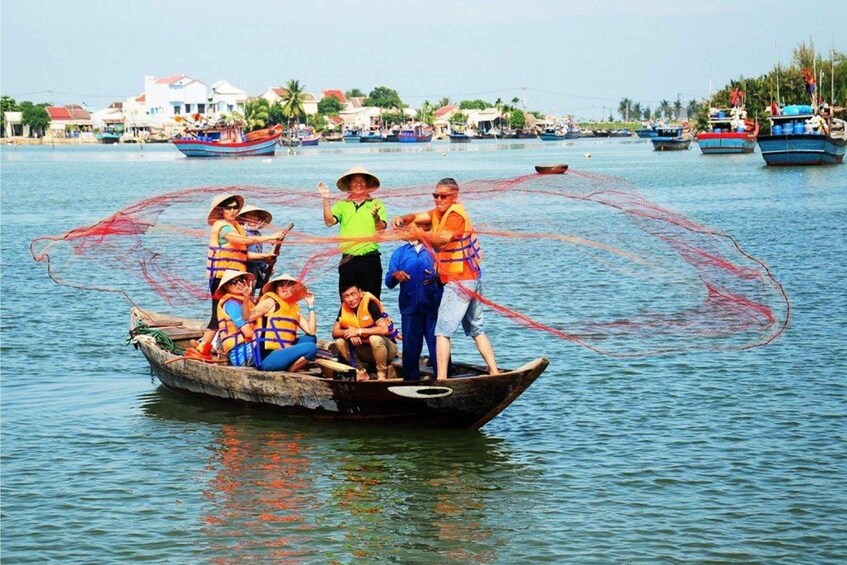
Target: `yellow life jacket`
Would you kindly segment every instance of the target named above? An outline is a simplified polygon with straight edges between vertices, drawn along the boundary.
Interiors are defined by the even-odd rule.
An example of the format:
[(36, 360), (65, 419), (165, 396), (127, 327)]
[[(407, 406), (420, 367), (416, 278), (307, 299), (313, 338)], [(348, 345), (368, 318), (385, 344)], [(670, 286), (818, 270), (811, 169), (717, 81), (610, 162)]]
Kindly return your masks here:
[(254, 339), (257, 344), (264, 344), (265, 350), (276, 350), (291, 346), (296, 342), (297, 330), (299, 326), (300, 314), (299, 306), (295, 303), (289, 303), (283, 300), (275, 292), (269, 292), (261, 297), (261, 299), (272, 298), (276, 304), (275, 309), (258, 320)]
[(224, 353), (228, 353), (237, 346), (246, 343), (251, 342), (253, 338), (252, 326), (249, 325), (245, 326), (247, 335), (239, 329), (226, 313), (224, 306), (228, 300), (234, 300), (243, 306), (243, 297), (231, 294), (225, 294), (219, 301), (217, 309), (219, 336)]
[(209, 280), (222, 277), (225, 270), (233, 270), (246, 273), (247, 255), (247, 245), (227, 242), (220, 246), (220, 231), (227, 226), (233, 227), (239, 235), (246, 237), (246, 231), (239, 223), (231, 223), (225, 220), (218, 220), (213, 224), (208, 244), (207, 265), (207, 272)]
[(482, 258), (481, 247), (475, 235), (471, 221), (463, 206), (458, 203), (454, 203), (439, 218), (437, 210), (434, 218), (433, 233), (444, 231), (447, 218), (452, 211), (464, 218), (465, 230), (463, 235), (452, 240), (435, 252), (438, 272), (448, 276), (462, 274), (465, 262), (471, 271), (479, 276), (481, 270), (480, 265)]
[(378, 306), (380, 313), (380, 318), (384, 318), (388, 325), (389, 332), (386, 336), (392, 339), (396, 339), (399, 334), (394, 325), (392, 320), (387, 314), (381, 302), (373, 295), (369, 292), (365, 291), (356, 311), (355, 312), (344, 303), (342, 303), (339, 321), (341, 328), (345, 329), (350, 328), (367, 328), (375, 326), (378, 322), (371, 316), (368, 306), (372, 300)]

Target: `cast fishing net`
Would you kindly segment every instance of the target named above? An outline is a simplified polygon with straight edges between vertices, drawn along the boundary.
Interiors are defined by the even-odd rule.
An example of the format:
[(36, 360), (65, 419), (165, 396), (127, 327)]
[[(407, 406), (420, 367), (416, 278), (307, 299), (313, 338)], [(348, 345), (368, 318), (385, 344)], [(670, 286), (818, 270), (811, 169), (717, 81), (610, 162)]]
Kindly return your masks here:
[[(538, 331), (613, 356), (633, 356), (682, 351), (743, 349), (769, 344), (786, 330), (790, 307), (788, 297), (766, 264), (745, 251), (733, 237), (646, 200), (632, 185), (619, 178), (570, 170), (566, 175), (536, 175), (461, 183), (460, 199), (468, 210), (483, 248), (483, 301), (500, 318), (497, 323), (515, 325), (515, 331)], [(144, 199), (97, 222), (60, 235), (39, 237), (30, 244), (33, 258), (46, 264), (48, 275), (57, 283), (78, 288), (122, 293), (130, 302), (152, 308), (163, 301), (175, 309), (190, 307), (197, 318), (207, 314), (209, 296), (205, 270), (208, 230), (205, 220), (212, 198), (223, 193), (240, 193), (247, 203), (272, 211), (275, 222), (261, 231), (267, 235), (294, 221), (295, 227), (285, 240), (275, 272), (296, 275), (322, 300), (337, 306), (337, 265), (340, 257), (337, 227), (326, 228), (322, 219), (320, 194), (313, 188), (239, 186), (189, 188)], [(398, 188), (381, 187), (374, 196), (383, 200), (390, 216), (431, 209), (433, 185)], [(403, 233), (390, 229), (379, 235), (384, 270), (391, 252), (402, 243)], [(395, 305), (383, 295), (390, 312)]]

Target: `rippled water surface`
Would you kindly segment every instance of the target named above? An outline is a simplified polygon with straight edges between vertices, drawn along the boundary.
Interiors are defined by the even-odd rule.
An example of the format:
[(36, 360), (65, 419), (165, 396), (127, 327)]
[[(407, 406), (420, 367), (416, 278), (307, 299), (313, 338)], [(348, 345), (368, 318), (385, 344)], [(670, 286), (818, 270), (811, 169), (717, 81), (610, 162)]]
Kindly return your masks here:
[[(716, 562), (844, 562), (847, 558), (847, 260), (847, 168), (765, 169), (761, 156), (703, 157), (698, 151), (658, 154), (644, 141), (583, 139), (570, 143), (474, 143), (460, 148), (438, 143), (421, 147), (327, 146), (272, 160), (188, 161), (171, 147), (2, 147), (2, 508), (3, 562), (348, 562), (375, 561), (451, 563), (712, 561)], [(746, 351), (696, 352), (631, 359), (612, 358), (486, 317), (500, 363), (510, 367), (542, 354), (550, 357), (551, 367), (513, 406), (478, 432), (342, 425), (281, 418), (275, 413), (186, 397), (161, 388), (141, 355), (123, 345), (129, 308), (119, 296), (56, 286), (28, 253), (31, 239), (89, 224), (142, 198), (186, 187), (247, 183), (308, 189), (359, 163), (380, 175), (385, 186), (429, 183), (447, 174), (462, 180), (510, 177), (530, 172), (534, 163), (569, 162), (572, 168), (623, 177), (654, 202), (735, 236), (744, 249), (768, 264), (792, 300), (789, 330), (771, 346)], [(597, 287), (589, 265), (556, 263), (555, 272), (518, 285), (507, 266), (551, 260), (515, 243), (503, 243), (504, 251), (490, 264), (487, 293), (515, 304), (563, 303), (588, 312), (614, 307), (620, 298)], [(509, 213), (517, 224), (550, 212), (530, 200), (470, 205), (474, 218)], [(466, 340), (457, 338), (459, 356), (477, 359)], [(318, 307), (324, 321), (338, 308), (327, 298)], [(334, 280), (325, 280), (315, 290), (319, 297), (330, 295)]]

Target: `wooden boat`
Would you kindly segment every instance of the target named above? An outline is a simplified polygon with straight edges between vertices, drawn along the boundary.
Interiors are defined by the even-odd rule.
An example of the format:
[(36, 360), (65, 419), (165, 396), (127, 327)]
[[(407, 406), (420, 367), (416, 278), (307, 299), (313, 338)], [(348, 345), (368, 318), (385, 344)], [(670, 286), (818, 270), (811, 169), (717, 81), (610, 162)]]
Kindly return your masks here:
[(734, 107), (729, 109), (716, 109), (710, 114), (709, 119), (710, 126), (709, 131), (698, 132), (695, 138), (703, 154), (727, 154), (750, 153), (754, 151), (759, 128), (758, 124), (746, 120), (746, 111), (741, 107)]
[(424, 129), (421, 125), (414, 128), (410, 128), (401, 130), (398, 135), (398, 142), (403, 143), (426, 143), (431, 141), (433, 136), (431, 129)]
[(564, 174), (568, 170), (569, 164), (556, 164), (554, 165), (535, 165), (535, 169), (538, 174)]
[(360, 143), (381, 143), (385, 142), (385, 138), (380, 131), (371, 130), (362, 135), (361, 135), (359, 139)]
[[(316, 418), (374, 423), (395, 423), (469, 429), (478, 429), (504, 410), (528, 388), (548, 366), (548, 359), (539, 358), (520, 367), (497, 375), (486, 375), (483, 368), (456, 363), (454, 374), (446, 381), (426, 380), (416, 383), (395, 379), (360, 382), (347, 379), (344, 371), (349, 368), (331, 360), (312, 364), (302, 373), (260, 371), (250, 368), (211, 364), (181, 357), (160, 346), (152, 335), (137, 332), (131, 340), (148, 361), (153, 372), (165, 387), (179, 391), (276, 408), (284, 414)], [(135, 308), (131, 310), (131, 330), (138, 330), (140, 324), (164, 333), (179, 347), (187, 347), (189, 340), (200, 337), (206, 327), (204, 322), (155, 313)], [(333, 346), (326, 342), (319, 342), (320, 354), (331, 354)], [(399, 361), (392, 365), (398, 374), (403, 374)], [(430, 367), (421, 367), (423, 374), (433, 373)]]
[(657, 136), (651, 139), (655, 151), (681, 150), (685, 150), (689, 149), (692, 140), (690, 134), (684, 131), (682, 126), (673, 126), (669, 127), (663, 127), (657, 128)]
[(468, 143), (473, 139), (468, 133), (464, 132), (454, 132), (449, 134), (449, 138), (452, 143)]
[(629, 138), (633, 136), (633, 132), (626, 128), (620, 128), (620, 129), (609, 131), (609, 137), (616, 138)]
[[(801, 105), (784, 107), (780, 114), (771, 116), (771, 134), (757, 136), (757, 141), (762, 155), (768, 166), (796, 166), (834, 164), (842, 163), (847, 149), (847, 121), (816, 115), (812, 106)], [(818, 128), (813, 127), (813, 123), (818, 123)]]
[(301, 146), (318, 146), (321, 138), (321, 135), (314, 132), (313, 128), (307, 126), (306, 128), (299, 130), (297, 134)]
[(360, 130), (356, 129), (351, 129), (344, 133), (343, 137), (343, 141), (347, 143), (359, 143), (361, 135)]
[(112, 128), (105, 128), (102, 132), (96, 135), (96, 139), (101, 143), (106, 144), (115, 144), (119, 142), (122, 134), (116, 130)]
[(548, 127), (543, 130), (539, 137), (544, 141), (557, 141), (566, 139), (567, 133), (563, 130), (558, 128)]
[(654, 138), (658, 136), (658, 124), (648, 124), (650, 125), (645, 125), (641, 128), (635, 130), (636, 135), (640, 138), (645, 138), (650, 139)]
[(188, 130), (185, 136), (177, 138), (172, 141), (175, 147), (188, 157), (230, 157), (274, 155), (276, 146), (282, 133), (282, 126), (277, 126), (265, 130), (261, 130), (244, 135), (238, 127), (218, 127)]

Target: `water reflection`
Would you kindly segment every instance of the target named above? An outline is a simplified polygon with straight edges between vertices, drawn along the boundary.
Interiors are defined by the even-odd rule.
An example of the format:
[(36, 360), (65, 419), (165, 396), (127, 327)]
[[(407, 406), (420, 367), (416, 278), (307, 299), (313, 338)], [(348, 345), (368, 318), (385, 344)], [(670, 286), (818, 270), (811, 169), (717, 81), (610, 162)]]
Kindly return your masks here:
[(477, 432), (379, 427), (281, 418), (274, 413), (250, 410), (237, 413), (230, 407), (178, 395), (161, 388), (145, 397), (144, 412), (151, 417), (206, 423), (217, 428), (209, 447), (208, 478), (200, 487), (204, 501), (202, 532), (222, 564), (248, 557), (284, 561), (342, 558), (375, 560), (389, 558), (405, 562), (438, 559), (481, 563), (497, 561), (497, 547), (508, 547), (512, 525), (501, 521), (502, 508), (529, 504), (516, 492), (530, 470), (512, 460), (507, 442)]

